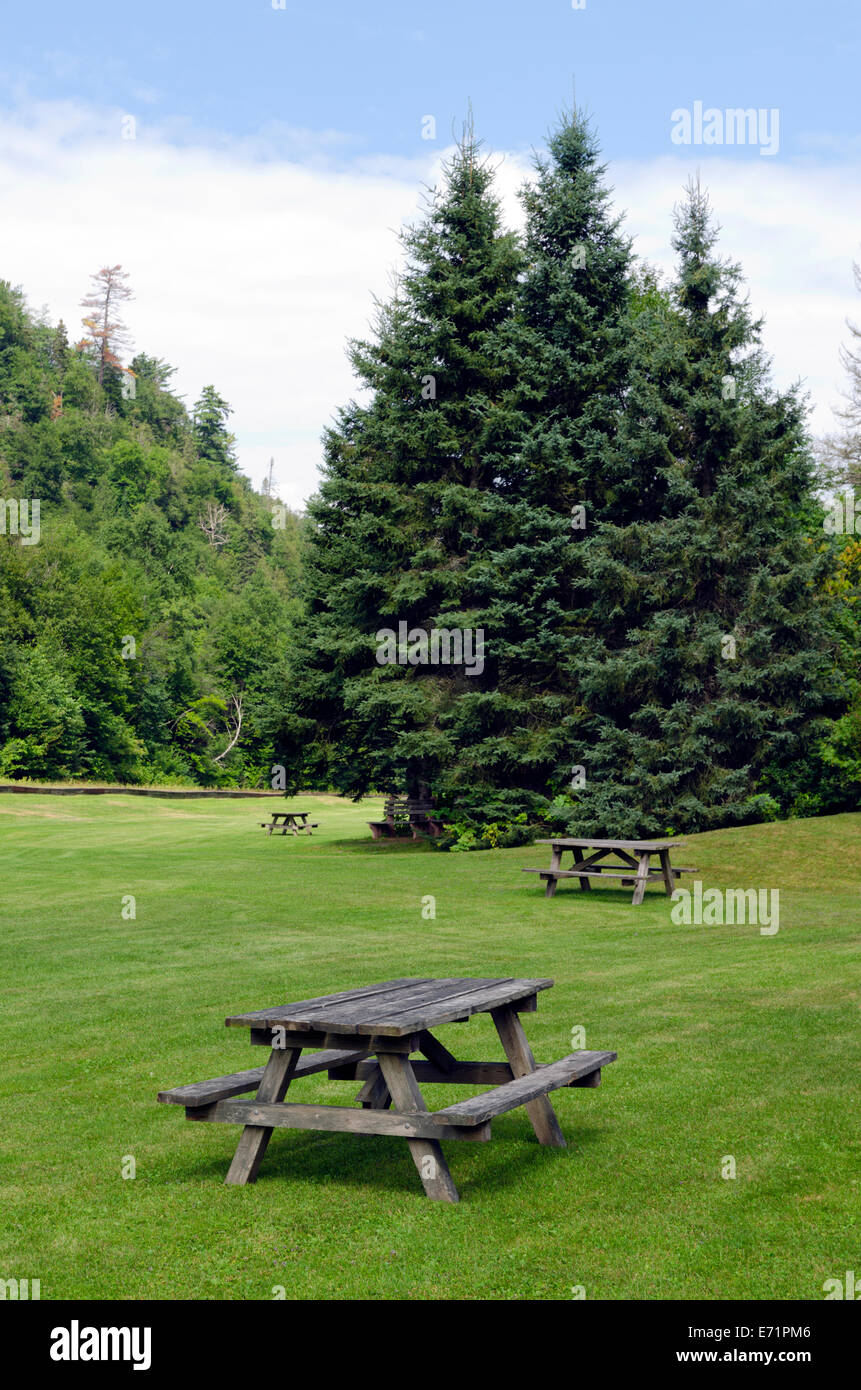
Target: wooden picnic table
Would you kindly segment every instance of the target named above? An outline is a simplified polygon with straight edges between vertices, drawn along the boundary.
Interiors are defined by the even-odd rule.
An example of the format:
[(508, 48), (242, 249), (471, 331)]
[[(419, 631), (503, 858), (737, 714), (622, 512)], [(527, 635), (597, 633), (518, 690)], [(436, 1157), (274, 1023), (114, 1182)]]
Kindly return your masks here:
[[(537, 993), (552, 986), (553, 979), (498, 978), (405, 978), (228, 1017), (226, 1025), (250, 1028), (251, 1043), (271, 1048), (266, 1066), (160, 1092), (158, 1101), (184, 1105), (187, 1119), (241, 1124), (244, 1129), (225, 1181), (240, 1186), (254, 1181), (274, 1127), (396, 1136), (406, 1140), (428, 1198), (451, 1202), (460, 1200), (439, 1142), (445, 1140), (488, 1141), (492, 1118), (524, 1105), (540, 1144), (563, 1148), (566, 1144), (547, 1093), (564, 1086), (593, 1087), (600, 1083), (602, 1067), (617, 1059), (614, 1051), (578, 1051), (548, 1065), (537, 1065), (518, 1015), (537, 1009)], [(429, 1029), (490, 1012), (507, 1061), (458, 1061)], [(360, 1108), (283, 1102), (290, 1082), (324, 1070), (333, 1080), (360, 1080), (363, 1084), (356, 1098)], [(436, 1111), (429, 1111), (418, 1083), (489, 1085), (496, 1088)], [(256, 1099), (232, 1099), (254, 1090)]]
[(392, 793), (386, 796), (384, 804), (384, 816), (382, 821), (367, 822), (375, 840), (383, 838), (394, 838), (402, 831), (409, 830), (414, 841), (423, 836), (438, 837), (444, 832), (444, 825), (435, 814), (432, 798), (423, 798), (399, 797)]
[(272, 812), (270, 821), (260, 823), (262, 828), (267, 829), (269, 836), (276, 830), (280, 830), (281, 834), (285, 836), (288, 832), (294, 835), (304, 832), (311, 834), (313, 828), (318, 828), (318, 823), (308, 823), (308, 818), (311, 813), (295, 811)]
[[(563, 837), (537, 840), (536, 844), (548, 844), (553, 846), (550, 869), (523, 868), (523, 872), (538, 873), (546, 882), (545, 897), (553, 898), (559, 879), (578, 878), (581, 889), (589, 890), (591, 877), (603, 879), (621, 878), (623, 885), (634, 884), (632, 905), (640, 905), (643, 900), (646, 883), (661, 880), (668, 896), (674, 891), (675, 881), (682, 873), (697, 872), (694, 868), (671, 866), (670, 851), (686, 842), (678, 839), (650, 840), (625, 840)], [(573, 856), (573, 864), (567, 869), (561, 868), (562, 855), (569, 850)], [(650, 863), (653, 856), (657, 856), (659, 863), (654, 869)]]

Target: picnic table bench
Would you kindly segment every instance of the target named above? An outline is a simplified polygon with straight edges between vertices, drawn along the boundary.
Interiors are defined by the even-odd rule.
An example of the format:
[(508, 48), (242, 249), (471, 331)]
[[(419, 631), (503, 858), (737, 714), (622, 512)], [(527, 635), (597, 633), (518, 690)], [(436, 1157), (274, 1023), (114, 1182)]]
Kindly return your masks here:
[(268, 834), (272, 835), (273, 831), (280, 830), (281, 835), (285, 835), (289, 832), (294, 835), (304, 832), (311, 834), (313, 828), (318, 828), (320, 823), (309, 823), (308, 818), (311, 813), (294, 811), (283, 811), (281, 812), (273, 812), (269, 821), (260, 823), (261, 827), (267, 830)]
[(418, 839), (420, 834), (426, 834), (434, 838), (442, 834), (444, 829), (443, 823), (434, 816), (434, 808), (432, 800), (428, 798), (399, 797), (391, 794), (385, 798), (383, 821), (368, 822), (374, 839), (397, 836), (400, 832), (410, 830), (413, 839)]
[[(590, 878), (621, 879), (621, 886), (634, 884), (633, 905), (641, 905), (647, 882), (662, 881), (668, 896), (674, 891), (675, 881), (682, 873), (698, 872), (693, 868), (670, 865), (670, 851), (686, 842), (676, 839), (654, 840), (624, 840), (564, 837), (538, 840), (536, 844), (550, 844), (552, 848), (550, 869), (523, 868), (523, 872), (536, 873), (546, 881), (545, 897), (553, 898), (559, 879), (577, 878), (583, 891), (591, 887)], [(561, 866), (562, 855), (568, 851), (573, 854), (573, 864), (565, 870)], [(651, 867), (651, 856), (658, 856), (659, 866)]]
[[(406, 1140), (428, 1198), (457, 1203), (458, 1193), (440, 1146), (443, 1140), (487, 1141), (493, 1118), (524, 1105), (540, 1144), (565, 1148), (565, 1141), (547, 1094), (561, 1087), (593, 1087), (599, 1085), (602, 1068), (617, 1058), (612, 1051), (578, 1051), (547, 1065), (536, 1064), (519, 1016), (537, 1009), (537, 993), (552, 986), (553, 979), (503, 978), (406, 978), (228, 1017), (226, 1025), (250, 1028), (251, 1043), (271, 1048), (267, 1065), (158, 1093), (158, 1101), (184, 1106), (187, 1119), (240, 1124), (244, 1128), (225, 1182), (240, 1186), (254, 1181), (274, 1127), (396, 1136)], [(458, 1061), (429, 1029), (489, 1011), (506, 1057), (506, 1061)], [(283, 1102), (291, 1082), (324, 1071), (331, 1080), (361, 1080), (356, 1107)], [(437, 1111), (429, 1111), (419, 1084), (482, 1085), (495, 1088)], [(255, 1099), (232, 1099), (254, 1090)]]

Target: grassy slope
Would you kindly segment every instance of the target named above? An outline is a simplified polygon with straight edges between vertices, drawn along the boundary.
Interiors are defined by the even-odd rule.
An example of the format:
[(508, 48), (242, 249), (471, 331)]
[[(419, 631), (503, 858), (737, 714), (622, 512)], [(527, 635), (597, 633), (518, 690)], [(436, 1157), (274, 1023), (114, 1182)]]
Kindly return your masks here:
[[(857, 1130), (857, 955), (861, 814), (695, 836), (684, 853), (708, 885), (780, 888), (781, 928), (771, 939), (751, 927), (674, 926), (666, 897), (651, 888), (641, 909), (630, 908), (630, 889), (561, 890), (550, 903), (521, 863), (545, 864), (546, 848), (444, 856), (423, 845), (372, 843), (363, 822), (379, 809), (311, 797), (323, 826), (313, 839), (267, 838), (257, 826), (264, 804), (0, 795), (2, 1008), (0, 1275), (42, 1279), (42, 1298), (269, 1298), (277, 1284), (292, 1298), (567, 1298), (576, 1284), (591, 1298), (822, 1298), (822, 1281), (858, 1267), (858, 1180), (850, 1143)], [(539, 1061), (568, 1053), (572, 1025), (586, 1026), (586, 1046), (620, 1052), (599, 1090), (562, 1090), (554, 1099), (569, 1149), (539, 1148), (522, 1109), (496, 1121), (490, 1144), (446, 1146), (462, 1201), (456, 1208), (426, 1201), (403, 1141), (295, 1132), (275, 1133), (255, 1187), (228, 1190), (222, 1182), (239, 1130), (186, 1123), (182, 1110), (155, 1104), (156, 1090), (261, 1063), (246, 1034), (222, 1027), (225, 1014), (402, 975), (510, 975), (552, 975), (557, 982), (525, 1021)], [(444, 1028), (442, 1038), (460, 1056), (500, 1056), (490, 1019)], [(358, 1086), (312, 1078), (295, 1087), (294, 1098), (349, 1103)], [(469, 1092), (433, 1087), (430, 1103), (442, 1105)], [(137, 897), (136, 921), (121, 918), (123, 894)], [(721, 1179), (722, 1157), (736, 1157), (737, 1180)], [(425, 893), (436, 897), (436, 920), (420, 916)], [(137, 1160), (135, 1180), (120, 1177), (125, 1154)]]

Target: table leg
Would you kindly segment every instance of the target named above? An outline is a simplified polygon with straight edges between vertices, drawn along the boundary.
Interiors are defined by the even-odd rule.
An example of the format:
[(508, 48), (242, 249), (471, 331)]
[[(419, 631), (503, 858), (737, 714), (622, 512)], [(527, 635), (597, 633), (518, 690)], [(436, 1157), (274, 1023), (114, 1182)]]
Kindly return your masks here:
[(650, 853), (643, 853), (638, 856), (639, 861), (634, 892), (632, 900), (632, 905), (640, 905), (643, 900), (650, 867)]
[[(272, 1128), (245, 1125), (225, 1181), (229, 1185), (244, 1185), (255, 1180), (272, 1132)], [(292, 1079), (302, 1048), (273, 1049), (255, 1098), (261, 1102), (281, 1102)]]
[(666, 892), (668, 896), (672, 896), (675, 887), (674, 880), (674, 875), (670, 863), (670, 855), (668, 850), (664, 850), (660, 852), (660, 861)]
[[(552, 851), (550, 868), (553, 870), (558, 870), (560, 866), (562, 851), (554, 847)], [(554, 878), (549, 878), (546, 883), (545, 894), (546, 898), (552, 898), (556, 891), (558, 880)]]
[[(408, 1139), (407, 1142), (427, 1196), (431, 1199), (458, 1203), (459, 1196), (438, 1140)], [(380, 1052), (378, 1059), (386, 1083), (397, 1110), (408, 1113), (428, 1111), (416, 1079), (409, 1058), (401, 1054)]]
[[(592, 867), (590, 861), (577, 860), (577, 856), (575, 851), (572, 867), (575, 871), (580, 868)], [(581, 890), (591, 890), (591, 885), (589, 877), (580, 877), (578, 881)]]
[[(515, 1078), (530, 1074), (536, 1070), (535, 1059), (518, 1015), (509, 1005), (490, 1011), (505, 1053)], [(527, 1103), (525, 1107), (539, 1143), (549, 1146), (563, 1148), (567, 1145), (548, 1095), (544, 1095)]]
[(380, 1109), (391, 1108), (392, 1098), (381, 1070), (378, 1065), (376, 1069), (367, 1080), (356, 1097), (356, 1101), (361, 1104), (363, 1108)]

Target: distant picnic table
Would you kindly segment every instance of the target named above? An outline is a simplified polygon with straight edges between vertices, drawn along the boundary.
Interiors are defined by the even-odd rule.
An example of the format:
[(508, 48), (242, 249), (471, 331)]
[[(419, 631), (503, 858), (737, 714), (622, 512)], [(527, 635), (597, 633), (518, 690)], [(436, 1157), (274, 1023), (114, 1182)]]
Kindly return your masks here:
[[(251, 1043), (272, 1049), (266, 1066), (160, 1092), (159, 1101), (185, 1106), (187, 1119), (240, 1124), (244, 1128), (225, 1182), (238, 1186), (254, 1181), (274, 1127), (394, 1136), (406, 1139), (428, 1198), (457, 1203), (459, 1196), (439, 1143), (443, 1140), (488, 1141), (491, 1119), (524, 1105), (540, 1144), (565, 1148), (565, 1141), (547, 1093), (564, 1086), (593, 1087), (599, 1085), (602, 1068), (616, 1059), (615, 1051), (579, 1051), (547, 1065), (537, 1065), (518, 1015), (537, 1009), (537, 993), (553, 986), (553, 979), (506, 978), (404, 978), (226, 1018), (227, 1025), (250, 1028)], [(458, 1061), (429, 1029), (490, 1012), (507, 1061)], [(356, 1100), (361, 1108), (283, 1102), (292, 1081), (324, 1071), (334, 1080), (361, 1080)], [(429, 1111), (418, 1083), (489, 1085), (494, 1088), (436, 1111)], [(232, 1099), (255, 1090), (254, 1100)], [(424, 1060), (410, 1060), (417, 1052)]]
[(433, 799), (427, 798), (418, 798), (388, 794), (384, 802), (384, 817), (382, 821), (368, 822), (374, 839), (397, 837), (401, 831), (410, 831), (414, 840), (423, 834), (435, 839), (444, 832), (444, 826), (434, 813)]
[(266, 829), (269, 835), (278, 829), (282, 835), (289, 833), (295, 835), (304, 832), (310, 835), (313, 828), (318, 828), (318, 823), (308, 823), (309, 812), (288, 811), (273, 812), (270, 821), (260, 823), (262, 828)]
[[(662, 881), (667, 895), (671, 895), (675, 887), (675, 880), (683, 873), (697, 872), (691, 868), (670, 865), (670, 851), (686, 843), (678, 839), (650, 840), (625, 840), (563, 837), (537, 840), (536, 844), (549, 844), (553, 848), (549, 869), (524, 868), (523, 872), (538, 873), (546, 882), (545, 897), (553, 898), (559, 879), (577, 878), (583, 891), (591, 888), (590, 878), (620, 879), (623, 885), (634, 884), (632, 905), (642, 904), (647, 882)], [(573, 855), (573, 863), (567, 868), (562, 868), (562, 857), (567, 851)], [(657, 857), (659, 863), (652, 868), (651, 857)]]

